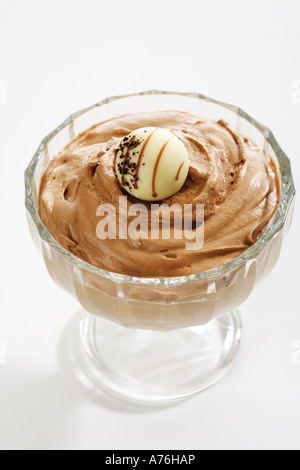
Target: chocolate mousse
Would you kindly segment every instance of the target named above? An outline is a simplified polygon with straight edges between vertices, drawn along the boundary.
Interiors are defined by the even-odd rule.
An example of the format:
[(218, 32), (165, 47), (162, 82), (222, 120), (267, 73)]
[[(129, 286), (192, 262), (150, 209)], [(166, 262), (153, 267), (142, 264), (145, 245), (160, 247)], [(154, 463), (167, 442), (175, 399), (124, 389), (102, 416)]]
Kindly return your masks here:
[[(179, 111), (160, 111), (151, 113), (124, 115), (96, 125), (84, 132), (76, 138), (50, 162), (42, 177), (39, 196), (39, 212), (42, 222), (59, 244), (79, 258), (97, 267), (122, 274), (140, 277), (158, 277), (183, 276), (198, 273), (221, 265), (240, 255), (260, 238), (266, 229), (277, 208), (280, 196), (280, 185), (275, 165), (252, 140), (233, 131), (226, 122), (209, 120)], [(204, 205), (204, 244), (201, 249), (187, 250), (185, 242), (172, 236), (168, 239), (137, 238), (99, 239), (97, 232), (98, 223), (97, 210), (100, 204), (111, 204), (118, 210), (120, 196), (128, 195), (128, 207), (141, 201), (126, 192), (116, 176), (115, 160), (124, 138), (134, 131), (146, 127), (164, 129), (176, 136), (185, 147), (189, 160), (188, 176), (180, 190), (169, 198), (159, 201), (159, 204)], [(144, 203), (150, 213), (152, 201)]]

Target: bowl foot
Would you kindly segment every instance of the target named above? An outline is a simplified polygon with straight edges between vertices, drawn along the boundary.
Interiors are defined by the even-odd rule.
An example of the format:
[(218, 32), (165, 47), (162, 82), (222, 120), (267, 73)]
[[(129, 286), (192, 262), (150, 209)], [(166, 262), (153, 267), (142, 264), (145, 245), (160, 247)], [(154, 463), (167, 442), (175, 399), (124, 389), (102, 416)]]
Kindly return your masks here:
[(95, 390), (105, 391), (121, 399), (143, 405), (165, 406), (174, 404), (189, 398), (210, 387), (224, 376), (230, 368), (237, 354), (241, 336), (241, 321), (239, 312), (234, 310), (215, 319), (206, 325), (193, 327), (166, 332), (147, 330), (129, 329), (96, 316), (84, 312), (80, 324), (80, 359), (82, 371), (87, 379), (85, 383)]

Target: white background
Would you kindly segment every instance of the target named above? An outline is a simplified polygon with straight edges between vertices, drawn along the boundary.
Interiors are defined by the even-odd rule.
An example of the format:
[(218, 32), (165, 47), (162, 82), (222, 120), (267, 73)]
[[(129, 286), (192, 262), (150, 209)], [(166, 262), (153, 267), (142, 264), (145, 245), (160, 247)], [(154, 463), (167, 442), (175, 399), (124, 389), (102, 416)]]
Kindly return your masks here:
[(235, 367), (219, 384), (192, 400), (174, 408), (151, 411), (130, 407), (106, 397), (98, 397), (85, 390), (74, 376), (67, 352), (67, 343), (72, 336), (79, 309), (78, 303), (52, 283), (28, 233), (24, 207), (23, 173), (41, 139), (72, 112), (111, 95), (156, 88), (179, 91), (196, 91), (240, 106), (271, 128), (292, 161), (296, 187), (300, 182), (300, 94), (292, 86), (300, 88), (300, 4), (298, 0), (205, 0), (99, 1), (87, 0), (0, 0), (0, 110), (1, 148), (0, 189), (1, 193), (0, 272), (0, 449), (192, 449), (300, 449), (300, 353), (293, 349), (300, 340), (299, 277), (299, 249), (300, 215), (297, 205), (293, 226), (286, 240), (279, 263), (268, 279), (258, 287), (243, 307), (244, 333), (240, 354)]

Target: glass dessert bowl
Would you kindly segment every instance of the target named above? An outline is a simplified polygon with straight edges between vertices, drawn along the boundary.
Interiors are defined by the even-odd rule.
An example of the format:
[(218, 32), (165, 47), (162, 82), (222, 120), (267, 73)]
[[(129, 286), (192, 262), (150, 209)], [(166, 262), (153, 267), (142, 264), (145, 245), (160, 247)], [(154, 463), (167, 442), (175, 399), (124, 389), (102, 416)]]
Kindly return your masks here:
[[(195, 93), (183, 93), (151, 91), (118, 97), (112, 97), (72, 115), (62, 124), (44, 139), (26, 171), (26, 204), (30, 230), (34, 241), (43, 255), (49, 273), (56, 283), (64, 288), (78, 299), (84, 310), (79, 327), (80, 335), (80, 352), (78, 359), (87, 384), (92, 388), (107, 391), (119, 397), (139, 403), (156, 405), (174, 403), (194, 395), (218, 381), (229, 369), (236, 357), (241, 335), (241, 323), (238, 308), (248, 297), (257, 283), (271, 271), (279, 257), (282, 241), (291, 223), (295, 191), (289, 160), (280, 148), (270, 130), (254, 120), (239, 108), (216, 101)], [(125, 114), (167, 109), (186, 111), (202, 117), (227, 121), (233, 130), (253, 139), (269, 160), (270, 156), (276, 165), (280, 177), (281, 195), (278, 209), (261, 238), (244, 253), (219, 267), (188, 276), (147, 278), (127, 276), (97, 268), (80, 259), (62, 247), (51, 235), (41, 221), (38, 211), (38, 198), (41, 178), (50, 161), (76, 136), (94, 124)]]

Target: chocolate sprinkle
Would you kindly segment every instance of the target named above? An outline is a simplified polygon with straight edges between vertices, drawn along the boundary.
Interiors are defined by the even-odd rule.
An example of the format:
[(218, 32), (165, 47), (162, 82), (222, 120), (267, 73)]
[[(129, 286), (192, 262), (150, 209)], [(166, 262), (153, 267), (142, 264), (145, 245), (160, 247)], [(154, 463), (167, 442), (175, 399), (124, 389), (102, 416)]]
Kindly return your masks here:
[[(130, 155), (130, 151), (140, 145), (142, 142), (141, 140), (137, 139), (135, 135), (133, 135), (129, 138), (128, 136), (123, 139), (120, 145), (118, 151), (119, 157), (123, 161), (119, 163), (117, 167), (119, 172), (122, 176), (122, 186), (124, 187), (126, 186), (131, 188), (129, 181), (125, 181), (125, 176), (128, 176), (131, 183), (134, 184), (135, 180), (135, 174), (137, 166), (135, 162), (131, 160)], [(133, 155), (137, 154), (133, 151)]]

